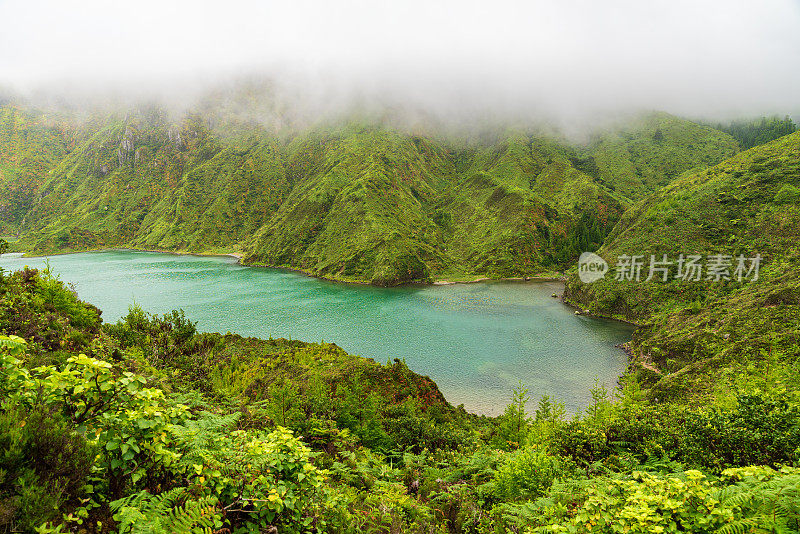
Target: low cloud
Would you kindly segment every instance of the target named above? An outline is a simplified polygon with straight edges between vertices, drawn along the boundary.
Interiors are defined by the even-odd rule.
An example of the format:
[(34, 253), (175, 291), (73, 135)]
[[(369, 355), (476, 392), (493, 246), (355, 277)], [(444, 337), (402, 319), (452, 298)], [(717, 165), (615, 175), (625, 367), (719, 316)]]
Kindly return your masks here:
[(163, 97), (181, 101), (249, 74), (272, 79), (288, 93), (304, 95), (305, 101), (334, 106), (358, 100), (416, 108), (444, 116), (482, 115), (523, 118), (544, 115), (571, 121), (597, 114), (652, 108), (706, 119), (800, 111), (800, 4), (796, 0), (650, 1), (438, 1), (403, 0), (398, 2), (301, 0), (275, 2), (250, 0), (207, 1), (189, 0), (145, 0), (124, 3), (99, 0), (0, 0), (0, 84), (21, 92), (92, 96), (113, 94), (124, 98)]

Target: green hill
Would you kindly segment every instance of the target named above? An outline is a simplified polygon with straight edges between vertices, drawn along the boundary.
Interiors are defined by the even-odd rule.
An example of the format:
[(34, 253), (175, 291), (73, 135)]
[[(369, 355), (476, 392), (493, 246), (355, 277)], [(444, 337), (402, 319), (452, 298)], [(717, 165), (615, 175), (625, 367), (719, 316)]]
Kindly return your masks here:
[(551, 139), (519, 133), (512, 133), (495, 145), (478, 150), (462, 164), (466, 168), (460, 182), (446, 193), (443, 209), (449, 216), (448, 250), (475, 273), (499, 274), (505, 276), (525, 274), (541, 269), (559, 269), (575, 259), (581, 250), (597, 248), (625, 208), (625, 202), (590, 176), (577, 170), (570, 162), (571, 149)]
[[(566, 297), (595, 314), (621, 318), (641, 324), (632, 341), (632, 349), (654, 397), (686, 396), (731, 384), (722, 378), (751, 365), (750, 372), (767, 373), (779, 363), (791, 366), (797, 360), (800, 335), (800, 167), (800, 133), (795, 133), (739, 154), (707, 170), (681, 177), (628, 210), (598, 252), (613, 266), (621, 254), (646, 256), (642, 279), (646, 277), (650, 254), (677, 260), (680, 254), (731, 255), (730, 280), (708, 280), (706, 271), (699, 282), (674, 279), (678, 266), (671, 266), (671, 281), (620, 281), (608, 278), (589, 284), (582, 284), (574, 273), (569, 279)], [(745, 256), (747, 269), (757, 253), (763, 257), (758, 279), (735, 277), (738, 256)]]
[(170, 123), (161, 111), (153, 110), (123, 118), (111, 117), (92, 135), (60, 161), (40, 187), (40, 199), (30, 210), (23, 240), (34, 251), (70, 251), (101, 247), (122, 246), (201, 252), (235, 249), (235, 245), (259, 226), (265, 211), (275, 210), (286, 190), (285, 178), (276, 139), (264, 135), (236, 138), (223, 145), (196, 116), (190, 116), (178, 123)]
[(0, 198), (0, 234), (5, 235), (15, 234), (24, 220), (26, 214), (36, 202), (37, 192), (51, 169), (64, 158), (73, 145), (71, 125), (64, 121), (63, 117), (53, 116), (34, 110), (9, 105), (0, 106), (0, 190), (2, 194)]
[(246, 262), (298, 268), (317, 275), (382, 283), (428, 279), (431, 265), (452, 261), (441, 251), (442, 229), (434, 222), (431, 207), (448, 176), (455, 170), (442, 149), (427, 141), (373, 128), (355, 128), (341, 131), (313, 133), (292, 143), (287, 163), (288, 174), (296, 178), (291, 193), (274, 216), (267, 220), (247, 248)]
[[(429, 134), (415, 135), (363, 118), (304, 127), (287, 126), (280, 105), (261, 102), (270, 95), (258, 93), (257, 101), (213, 98), (179, 119), (152, 105), (116, 115), (96, 112), (80, 119), (64, 113), (62, 128), (53, 127), (37, 112), (5, 106), (1, 116), (6, 129), (0, 144), (9, 155), (2, 170), (6, 187), (12, 190), (0, 215), (6, 228), (20, 234), (17, 248), (34, 254), (120, 247), (202, 253), (243, 253), (245, 263), (287, 267), (334, 279), (389, 285), (406, 282), (489, 277), (532, 276), (565, 270), (583, 250), (595, 250), (634, 198), (692, 166), (715, 163), (736, 147), (728, 135), (663, 113), (649, 116), (616, 133), (603, 135), (590, 147), (577, 147), (553, 135), (510, 129), (492, 141), (475, 142)], [(247, 105), (269, 117), (260, 123), (246, 118)]]
[(588, 144), (580, 164), (610, 187), (628, 199), (638, 200), (659, 188), (665, 186), (681, 174), (692, 169), (703, 168), (716, 164), (733, 155), (740, 149), (738, 143), (729, 135), (711, 127), (693, 123), (662, 112), (642, 115), (598, 135)]
[[(289, 172), (302, 168), (290, 196), (247, 247), (246, 262), (298, 268), (316, 275), (348, 280), (366, 280), (380, 284), (420, 280), (444, 276), (522, 276), (562, 267), (577, 253), (577, 241), (587, 233), (596, 246), (623, 210), (620, 201), (592, 179), (574, 169), (563, 155), (545, 153), (545, 142), (522, 135), (513, 135), (496, 146), (475, 148), (459, 153), (425, 137), (401, 135), (395, 132), (367, 127), (313, 135), (297, 143), (289, 160)], [(606, 218), (602, 223), (589, 219), (589, 213), (600, 213)]]

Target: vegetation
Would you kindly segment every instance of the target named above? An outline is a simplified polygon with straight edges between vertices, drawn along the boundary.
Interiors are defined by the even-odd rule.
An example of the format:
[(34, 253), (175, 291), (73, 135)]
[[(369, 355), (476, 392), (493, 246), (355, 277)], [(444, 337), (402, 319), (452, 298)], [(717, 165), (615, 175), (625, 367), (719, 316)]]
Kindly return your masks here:
[(40, 111), (22, 108), (10, 104), (0, 105), (0, 187), (3, 193), (0, 199), (0, 235), (9, 235), (18, 233), (27, 213), (35, 203), (37, 193), (48, 174), (68, 152), (72, 147), (75, 141), (70, 123), (57, 114), (46, 114)]
[(6, 105), (0, 115), (5, 132), (0, 138), (0, 161), (0, 180), (10, 192), (0, 216), (8, 234), (20, 235), (14, 249), (38, 254), (116, 247), (203, 253), (242, 253), (246, 263), (294, 268), (317, 276), (384, 285), (448, 278), (534, 276), (566, 270), (583, 250), (596, 250), (630, 203), (691, 168), (716, 163), (737, 151), (736, 142), (725, 133), (660, 113), (636, 119), (627, 130), (601, 136), (587, 148), (577, 146), (549, 132), (508, 129), (471, 139), (438, 136), (433, 128), (415, 134), (396, 130), (375, 119), (330, 121), (310, 126), (274, 127), (246, 120), (224, 101), (212, 100), (177, 119), (162, 109), (144, 106), (118, 115), (98, 112), (79, 118)]
[[(613, 400), (603, 386), (593, 389), (591, 406), (568, 419), (558, 401), (540, 398), (534, 417), (529, 416), (527, 391), (520, 385), (502, 417), (477, 417), (447, 404), (434, 384), (397, 361), (384, 365), (348, 355), (334, 345), (200, 333), (181, 311), (154, 317), (135, 307), (116, 324), (103, 324), (98, 310), (82, 302), (49, 272), (25, 270), (0, 276), (0, 505), (1, 528), (19, 532), (458, 532), (796, 532), (799, 524), (800, 401), (795, 390), (741, 382), (735, 398), (718, 396), (704, 406), (648, 402), (636, 375), (629, 375)], [(795, 371), (784, 363), (771, 368), (772, 384), (787, 384)]]
[(640, 200), (688, 171), (713, 165), (735, 154), (738, 150), (737, 142), (728, 131), (682, 120), (664, 113), (656, 113), (637, 117), (632, 120), (600, 133), (591, 140), (581, 156), (580, 167), (595, 176), (610, 188), (631, 201)]
[(772, 116), (750, 121), (734, 121), (727, 125), (721, 124), (717, 125), (717, 129), (728, 133), (737, 140), (743, 148), (748, 149), (771, 141), (780, 137), (794, 133), (797, 128), (792, 119), (787, 116), (782, 119), (776, 116)]
[[(800, 235), (800, 204), (789, 199), (800, 183), (800, 134), (795, 133), (742, 153), (714, 167), (681, 178), (629, 210), (598, 252), (613, 266), (620, 255), (666, 256), (674, 262), (669, 268), (669, 280), (664, 283), (662, 273), (647, 282), (648, 266), (643, 269), (642, 281), (617, 280), (611, 275), (600, 281), (584, 285), (573, 275), (567, 284), (567, 297), (593, 314), (622, 318), (640, 324), (629, 346), (641, 380), (648, 385), (651, 398), (701, 401), (716, 388), (722, 393), (736, 386), (739, 371), (753, 374), (749, 380), (769, 388), (796, 388), (796, 381), (780, 382), (773, 373), (777, 367), (796, 365), (800, 314), (798, 247)], [(729, 255), (731, 262), (726, 279), (710, 280), (704, 270), (701, 281), (676, 279), (679, 255)], [(735, 276), (739, 256), (750, 257), (762, 256), (758, 279)], [(745, 260), (745, 268), (749, 271), (752, 261)]]
[[(449, 277), (522, 276), (568, 269), (582, 251), (597, 251), (613, 268), (604, 280), (582, 284), (575, 268), (570, 270), (564, 297), (585, 312), (635, 322), (630, 368), (612, 393), (598, 385), (586, 410), (568, 415), (556, 398), (531, 399), (521, 383), (499, 418), (479, 417), (447, 403), (434, 383), (397, 360), (384, 364), (349, 355), (335, 345), (198, 332), (181, 310), (155, 317), (135, 305), (114, 325), (49, 271), (0, 272), (0, 530), (9, 532), (234, 533), (279, 532), (406, 533), (686, 532), (753, 533), (800, 532), (800, 338), (800, 137), (791, 121), (767, 120), (715, 129), (662, 114), (645, 115), (575, 146), (549, 133), (511, 130), (466, 141), (396, 131), (373, 121), (283, 127), (276, 106), (263, 110), (278, 126), (240, 120), (236, 101), (213, 99), (178, 121), (156, 108), (142, 108), (123, 116), (95, 114), (88, 120), (6, 104), (0, 109), (0, 178), (7, 193), (0, 208), (3, 230), (18, 250), (69, 251), (118, 246), (201, 252), (242, 252), (246, 262), (284, 266), (331, 278), (389, 284)], [(687, 256), (699, 254), (719, 268), (688, 277)], [(618, 277), (620, 257), (642, 260), (642, 273)], [(649, 258), (664, 267), (649, 274)]]

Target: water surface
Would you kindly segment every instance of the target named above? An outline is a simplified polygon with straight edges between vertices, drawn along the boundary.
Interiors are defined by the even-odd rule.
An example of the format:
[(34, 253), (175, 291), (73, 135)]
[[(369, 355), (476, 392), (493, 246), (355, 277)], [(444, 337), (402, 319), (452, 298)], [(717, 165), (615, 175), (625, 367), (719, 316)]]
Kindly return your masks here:
[[(546, 392), (564, 403), (572, 413), (586, 405), (596, 377), (611, 389), (625, 368), (626, 356), (614, 345), (629, 340), (631, 328), (621, 323), (578, 316), (550, 294), (562, 291), (563, 285), (556, 282), (501, 282), (393, 288), (381, 288), (333, 283), (282, 270), (239, 266), (234, 258), (189, 256), (129, 251), (110, 251), (53, 256), (46, 260), (63, 281), (73, 284), (80, 297), (102, 309), (104, 321), (117, 321), (134, 301), (151, 313), (164, 313), (181, 307), (201, 330), (261, 337), (283, 337), (313, 342), (333, 342), (348, 351), (383, 363), (394, 358), (404, 359), (412, 370), (433, 378), (449, 402), (477, 413), (500, 414), (520, 380), (528, 387), (534, 400)], [(7, 254), (0, 257), (0, 267), (10, 271), (24, 266), (43, 267), (46, 259)]]

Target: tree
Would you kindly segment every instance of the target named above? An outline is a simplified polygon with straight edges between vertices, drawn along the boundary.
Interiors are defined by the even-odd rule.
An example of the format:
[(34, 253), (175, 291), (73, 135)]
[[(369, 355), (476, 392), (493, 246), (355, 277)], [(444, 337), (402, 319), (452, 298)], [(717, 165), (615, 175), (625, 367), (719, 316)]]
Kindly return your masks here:
[(659, 142), (663, 140), (664, 136), (661, 130), (662, 129), (656, 129), (653, 136), (654, 141)]
[(596, 377), (594, 387), (590, 390), (592, 399), (592, 403), (587, 409), (587, 413), (590, 419), (598, 423), (603, 421), (607, 413), (610, 406), (608, 391), (607, 387)]
[(536, 410), (535, 419), (536, 422), (549, 423), (554, 423), (561, 420), (565, 413), (564, 404), (556, 401), (551, 401), (549, 395), (543, 395), (540, 399)]
[(526, 405), (530, 399), (528, 393), (528, 389), (520, 382), (518, 386), (513, 390), (511, 403), (507, 405), (503, 415), (500, 418), (500, 423), (498, 433), (498, 447), (516, 449), (524, 445), (527, 439), (529, 421), (525, 411)]
[(782, 119), (776, 116), (746, 121), (735, 121), (727, 125), (718, 124), (717, 128), (729, 134), (737, 140), (744, 149), (748, 149), (768, 142), (778, 138), (795, 132), (797, 128), (792, 119), (787, 116)]

